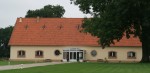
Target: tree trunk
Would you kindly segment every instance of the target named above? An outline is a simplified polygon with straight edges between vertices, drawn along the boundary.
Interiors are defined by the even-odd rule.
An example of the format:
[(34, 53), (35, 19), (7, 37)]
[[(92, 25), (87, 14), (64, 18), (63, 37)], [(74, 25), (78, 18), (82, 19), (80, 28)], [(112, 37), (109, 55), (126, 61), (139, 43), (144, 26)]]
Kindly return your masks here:
[[(143, 63), (147, 63), (150, 62), (149, 52), (149, 48), (143, 45), (142, 46), (142, 58), (141, 62)], [(142, 42), (142, 44), (143, 44), (143, 43)]]
[(146, 63), (150, 62), (150, 31), (148, 30), (150, 30), (149, 26), (145, 26), (147, 27), (142, 27), (142, 58), (141, 62), (144, 63)]

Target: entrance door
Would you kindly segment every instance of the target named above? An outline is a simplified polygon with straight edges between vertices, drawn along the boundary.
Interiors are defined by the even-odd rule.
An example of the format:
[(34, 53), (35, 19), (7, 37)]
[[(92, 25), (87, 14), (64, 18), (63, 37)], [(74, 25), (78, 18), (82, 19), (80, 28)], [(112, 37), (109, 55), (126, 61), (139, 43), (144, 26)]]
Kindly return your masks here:
[(77, 58), (77, 56), (76, 52), (70, 52), (70, 60), (71, 62), (75, 62)]
[(84, 57), (84, 53), (83, 55), (84, 51), (82, 50), (80, 50), (76, 48), (71, 49), (63, 50), (63, 61), (73, 62), (82, 61), (83, 61)]

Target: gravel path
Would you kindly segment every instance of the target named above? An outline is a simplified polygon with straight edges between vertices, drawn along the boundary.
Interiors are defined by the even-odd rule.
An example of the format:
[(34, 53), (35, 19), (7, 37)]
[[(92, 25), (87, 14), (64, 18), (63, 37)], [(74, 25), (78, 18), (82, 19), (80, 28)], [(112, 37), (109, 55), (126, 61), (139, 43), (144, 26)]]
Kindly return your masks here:
[(0, 66), (0, 71), (3, 70), (7, 70), (16, 69), (20, 69), (33, 67), (40, 66), (52, 65), (59, 64), (63, 64), (67, 62), (48, 62), (46, 63), (38, 63), (30, 64), (26, 64), (12, 65)]

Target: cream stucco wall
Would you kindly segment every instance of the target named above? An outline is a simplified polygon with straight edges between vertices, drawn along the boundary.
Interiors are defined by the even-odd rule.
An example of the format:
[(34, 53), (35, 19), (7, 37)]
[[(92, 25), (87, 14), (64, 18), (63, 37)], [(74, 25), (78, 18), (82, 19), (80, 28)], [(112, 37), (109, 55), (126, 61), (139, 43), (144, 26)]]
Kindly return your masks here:
[[(11, 46), (10, 60), (43, 60), (47, 59), (58, 60), (62, 60), (63, 58), (63, 49), (78, 48), (82, 50), (85, 50), (86, 51), (85, 58), (87, 60), (92, 60), (103, 59), (107, 58), (108, 61), (140, 61), (142, 56), (142, 51), (141, 47), (107, 47), (104, 49), (100, 48), (102, 47), (97, 47), (81, 46)], [(110, 51), (116, 51), (117, 53), (117, 58), (115, 59), (109, 59), (108, 56), (108, 52)], [(130, 52), (128, 51), (132, 51), (136, 52), (136, 59), (128, 59), (127, 56), (127, 52)], [(24, 58), (18, 58), (17, 55), (17, 51), (20, 51), (18, 50), (22, 50), (26, 51), (26, 57)], [(44, 53), (44, 57), (42, 58), (35, 58), (35, 51), (37, 51), (38, 50), (42, 50)], [(91, 56), (91, 52), (92, 50), (96, 50), (97, 51), (97, 55), (95, 57)], [(54, 53), (55, 50), (60, 50), (60, 51), (62, 54), (58, 56), (55, 56)]]

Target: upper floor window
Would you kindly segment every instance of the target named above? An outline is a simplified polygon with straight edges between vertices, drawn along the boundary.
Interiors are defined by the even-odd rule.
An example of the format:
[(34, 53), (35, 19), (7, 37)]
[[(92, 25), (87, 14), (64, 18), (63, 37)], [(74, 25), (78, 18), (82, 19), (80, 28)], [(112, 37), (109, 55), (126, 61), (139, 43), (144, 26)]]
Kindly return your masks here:
[(136, 57), (136, 53), (132, 51), (131, 51), (127, 53), (127, 58), (130, 59), (135, 59)]
[(110, 51), (108, 54), (108, 58), (117, 58), (117, 52), (113, 51)]
[(43, 51), (39, 51), (41, 50), (35, 52), (35, 57), (43, 57)]
[(19, 52), (18, 50), (18, 57), (25, 57), (26, 54), (24, 50), (20, 50)]

